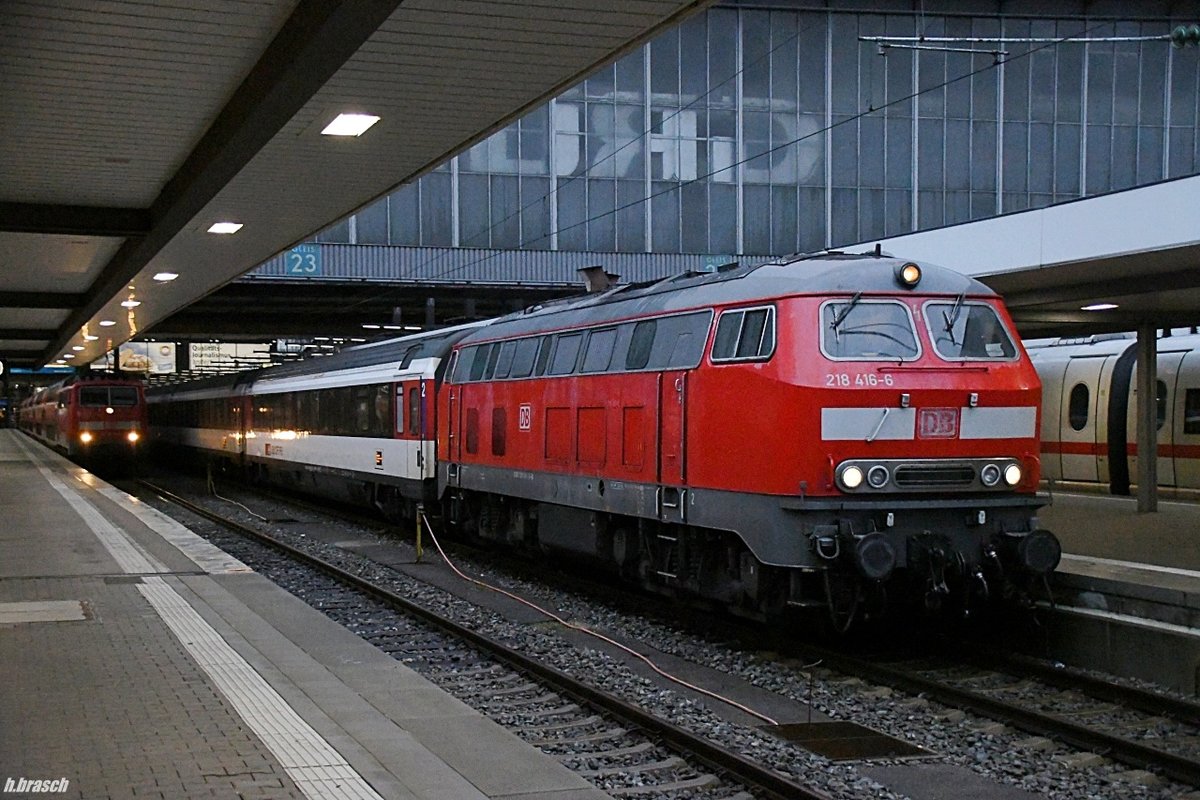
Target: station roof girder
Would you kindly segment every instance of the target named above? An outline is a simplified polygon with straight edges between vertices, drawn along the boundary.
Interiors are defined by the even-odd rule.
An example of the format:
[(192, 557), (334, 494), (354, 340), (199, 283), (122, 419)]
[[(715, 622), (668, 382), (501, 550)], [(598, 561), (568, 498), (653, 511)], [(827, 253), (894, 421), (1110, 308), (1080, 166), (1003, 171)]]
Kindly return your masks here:
[[(91, 360), (335, 221), (432, 168), (573, 84), (592, 70), (709, 4), (710, 0), (627, 0), (602, 5), (579, 0), (435, 0), (359, 2), (340, 0), (220, 0), (189, 7), (134, 0), (9, 0), (0, 29), (0, 128), (0, 315), (0, 358), (33, 363), (51, 361), (76, 344), (80, 361)], [(322, 137), (322, 128), (340, 112), (366, 112), (382, 118), (376, 126), (358, 138)], [(211, 222), (238, 221), (245, 227), (228, 237), (206, 232)], [(153, 280), (156, 273), (178, 274), (170, 283)]]

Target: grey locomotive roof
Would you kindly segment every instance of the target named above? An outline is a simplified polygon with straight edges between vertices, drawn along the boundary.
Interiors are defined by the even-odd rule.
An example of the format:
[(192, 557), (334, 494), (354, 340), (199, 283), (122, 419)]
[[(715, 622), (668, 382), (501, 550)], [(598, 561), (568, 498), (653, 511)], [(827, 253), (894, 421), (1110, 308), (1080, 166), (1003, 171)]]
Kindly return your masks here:
[[(886, 256), (827, 253), (816, 256), (802, 256), (716, 273), (689, 273), (646, 284), (623, 284), (598, 293), (542, 305), (498, 319), (492, 326), (471, 333), (463, 343), (517, 336), (646, 316), (734, 303), (746, 303), (802, 294), (835, 295), (883, 293), (893, 295), (904, 290), (896, 283), (895, 270), (910, 261)], [(943, 267), (914, 261), (922, 268), (922, 280), (913, 292), (926, 295), (995, 296), (995, 292), (978, 280)]]
[(178, 394), (183, 395), (194, 391), (250, 384), (263, 379), (274, 380), (317, 373), (342, 371), (402, 361), (410, 348), (420, 345), (422, 349), (413, 355), (422, 358), (446, 355), (455, 342), (471, 331), (486, 323), (472, 323), (383, 341), (343, 350), (333, 355), (309, 359), (253, 370), (204, 378), (193, 381), (148, 389), (147, 394), (153, 397)]

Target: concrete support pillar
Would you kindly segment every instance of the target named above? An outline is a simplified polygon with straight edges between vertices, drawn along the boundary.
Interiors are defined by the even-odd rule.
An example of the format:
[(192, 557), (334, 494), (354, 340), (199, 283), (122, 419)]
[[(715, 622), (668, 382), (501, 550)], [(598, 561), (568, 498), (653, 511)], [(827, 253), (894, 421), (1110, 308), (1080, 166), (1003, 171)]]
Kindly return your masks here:
[(1157, 397), (1156, 328), (1151, 322), (1139, 325), (1137, 336), (1137, 449), (1138, 457), (1136, 481), (1138, 486), (1137, 495), (1137, 512), (1155, 512), (1157, 508)]

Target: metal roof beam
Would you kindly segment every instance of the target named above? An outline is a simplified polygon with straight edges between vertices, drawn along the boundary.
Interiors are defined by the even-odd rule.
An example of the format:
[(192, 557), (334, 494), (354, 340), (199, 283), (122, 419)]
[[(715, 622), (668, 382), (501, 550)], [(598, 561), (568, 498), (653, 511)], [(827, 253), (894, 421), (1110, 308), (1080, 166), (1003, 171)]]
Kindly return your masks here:
[(25, 340), (50, 340), (58, 331), (51, 329), (41, 329), (0, 328), (0, 339)]
[(1170, 272), (1135, 275), (1117, 278), (1108, 278), (1095, 283), (1076, 284), (1004, 293), (1002, 287), (1006, 276), (1002, 274), (980, 279), (990, 285), (1003, 295), (1006, 306), (1012, 309), (1067, 302), (1095, 302), (1099, 299), (1124, 297), (1195, 288), (1200, 281), (1200, 275), (1194, 267)]
[(85, 300), (85, 295), (74, 293), (9, 291), (0, 291), (0, 307), (7, 308), (64, 309), (73, 309), (82, 305)]
[(33, 233), (42, 234), (111, 237), (144, 236), (150, 228), (150, 213), (144, 209), (99, 207), (88, 206), (0, 202), (0, 232)]
[(114, 296), (229, 183), (343, 65), (398, 7), (401, 0), (375, 0), (371, 2), (345, 2), (341, 0), (311, 0), (299, 4), (213, 123), (153, 203), (149, 212), (154, 224), (143, 238), (126, 240), (88, 291), (88, 301), (65, 321), (44, 354), (45, 362), (53, 358), (87, 320)]

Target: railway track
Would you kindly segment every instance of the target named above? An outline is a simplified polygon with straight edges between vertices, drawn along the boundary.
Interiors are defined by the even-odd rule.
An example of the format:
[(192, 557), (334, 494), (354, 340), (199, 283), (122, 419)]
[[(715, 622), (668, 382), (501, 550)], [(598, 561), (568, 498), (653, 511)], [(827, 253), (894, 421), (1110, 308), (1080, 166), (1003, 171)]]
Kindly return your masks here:
[(1149, 770), (1185, 784), (1200, 787), (1200, 703), (1114, 682), (1082, 671), (1060, 667), (1029, 658), (985, 650), (972, 650), (965, 659), (926, 658), (893, 662), (855, 657), (830, 650), (804, 647), (807, 657), (819, 657), (831, 669), (969, 712), (1138, 768)]
[[(316, 605), (324, 612), (564, 764), (615, 797), (676, 797), (742, 800), (759, 797), (830, 800), (830, 796), (659, 717), (414, 602), (372, 579), (197, 504), (144, 480), (136, 482), (140, 488), (251, 541), (281, 554), (326, 578), (318, 587), (311, 577), (292, 577), (286, 588), (302, 597), (316, 594)], [(380, 606), (398, 612), (383, 618), (379, 612)], [(364, 595), (375, 603), (363, 604)]]
[[(726, 631), (719, 621), (715, 626), (750, 650), (776, 649), (781, 655), (809, 662), (820, 660), (829, 669), (959, 709), (1139, 769), (1145, 769), (1187, 785), (1200, 787), (1200, 704), (1116, 682), (1040, 660), (952, 643), (953, 655), (942, 658), (853, 657), (845, 652), (801, 643), (785, 644), (770, 636), (769, 644), (746, 637), (745, 624)], [(275, 501), (336, 517), (344, 516), (341, 511), (268, 493)], [(596, 582), (596, 596), (611, 597), (613, 588)], [(574, 574), (570, 582), (575, 590), (591, 582)], [(362, 524), (367, 519), (349, 511), (345, 516)], [(706, 615), (704, 626), (712, 633), (715, 620)], [(623, 603), (641, 606), (624, 594)], [(527, 565), (516, 569), (529, 574)]]

